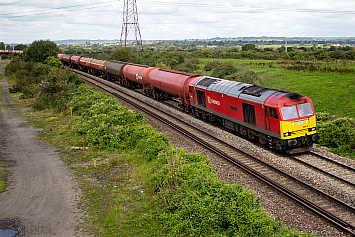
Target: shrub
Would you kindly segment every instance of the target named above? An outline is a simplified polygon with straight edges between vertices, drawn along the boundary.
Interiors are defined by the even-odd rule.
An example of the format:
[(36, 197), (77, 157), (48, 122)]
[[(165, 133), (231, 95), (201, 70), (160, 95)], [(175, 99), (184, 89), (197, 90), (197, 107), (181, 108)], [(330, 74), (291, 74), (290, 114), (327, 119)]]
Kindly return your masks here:
[(342, 156), (348, 156), (355, 159), (355, 119), (347, 117), (339, 118), (335, 116), (330, 115), (329, 113), (324, 112), (322, 113), (317, 113), (317, 129), (320, 136), (319, 144), (327, 147), (332, 149), (331, 151)]
[(209, 63), (208, 61), (204, 67), (205, 72), (206, 71), (210, 71), (217, 67), (217, 66), (222, 64), (221, 62), (217, 61), (209, 61)]
[(262, 81), (261, 79), (255, 72), (251, 71), (243, 71), (245, 72), (237, 73), (233, 74), (226, 77), (227, 80), (230, 80), (240, 82), (257, 85), (261, 83)]
[(155, 175), (152, 181), (155, 185), (155, 191), (158, 195), (161, 205), (160, 211), (157, 214), (159, 220), (164, 223), (163, 232), (170, 236), (276, 236), (293, 235), (280, 224), (267, 215), (265, 211), (260, 207), (259, 200), (255, 197), (253, 193), (245, 189), (240, 185), (230, 185), (219, 179), (210, 164), (208, 158), (200, 154), (187, 154), (182, 150), (172, 149), (160, 154), (157, 161), (161, 165), (155, 170)]
[(59, 49), (55, 43), (49, 40), (40, 40), (36, 41), (33, 41), (30, 45), (29, 47), (24, 50), (23, 57), (24, 61), (40, 62), (44, 62), (47, 58), (51, 56), (56, 57), (59, 51)]
[(237, 70), (236, 66), (233, 63), (229, 62), (228, 63), (224, 63), (217, 66), (213, 71), (211, 75), (213, 77), (222, 78), (222, 80), (226, 76), (230, 75), (236, 72)]

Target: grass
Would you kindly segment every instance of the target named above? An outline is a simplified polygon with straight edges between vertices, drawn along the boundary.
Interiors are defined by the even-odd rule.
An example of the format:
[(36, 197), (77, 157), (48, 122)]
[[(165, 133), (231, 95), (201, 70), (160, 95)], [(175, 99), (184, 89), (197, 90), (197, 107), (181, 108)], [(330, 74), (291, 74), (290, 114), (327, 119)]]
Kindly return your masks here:
[(7, 186), (6, 182), (5, 181), (6, 178), (8, 173), (5, 168), (3, 164), (1, 162), (0, 164), (0, 193), (5, 191), (5, 190)]
[[(7, 172), (3, 164), (1, 162), (0, 165), (0, 193), (5, 191), (7, 185), (5, 181), (7, 174)], [(2, 104), (2, 86), (0, 86), (0, 112), (2, 113), (2, 117), (5, 111)], [(0, 66), (0, 76), (2, 80), (2, 70)], [(0, 60), (0, 64), (3, 64), (3, 60)]]
[[(115, 137), (111, 139), (120, 141), (121, 148), (115, 148), (103, 145), (96, 145), (91, 141), (78, 133), (82, 125), (91, 124), (93, 120), (84, 114), (85, 120), (75, 113), (71, 113), (67, 110), (57, 114), (49, 109), (37, 112), (27, 112), (26, 115), (35, 127), (44, 128), (40, 135), (41, 139), (61, 149), (62, 158), (73, 171), (83, 193), (80, 205), (86, 212), (83, 224), (79, 227), (92, 235), (104, 236), (200, 236), (203, 230), (205, 236), (214, 236), (214, 231), (223, 231), (218, 223), (211, 219), (220, 215), (219, 221), (227, 221), (223, 217), (231, 205), (240, 211), (231, 213), (231, 233), (235, 233), (232, 226), (240, 226), (238, 232), (243, 233), (255, 233), (250, 235), (263, 235), (261, 231), (264, 226), (266, 233), (277, 233), (281, 236), (285, 235), (294, 236), (309, 236), (305, 234), (300, 234), (288, 230), (268, 216), (261, 208), (253, 193), (236, 185), (228, 185), (218, 179), (209, 163), (208, 159), (199, 154), (186, 154), (182, 151), (170, 147), (171, 153), (161, 152), (156, 156), (151, 154), (155, 147), (148, 148), (154, 143), (148, 135), (157, 138), (156, 133), (145, 125), (138, 124), (140, 129), (132, 129), (136, 124), (131, 125), (123, 137)], [(77, 114), (92, 113), (95, 118), (101, 117), (93, 112), (98, 109), (104, 111), (103, 105), (107, 105), (111, 102), (101, 103), (96, 95), (92, 95), (90, 103), (80, 99), (87, 96), (82, 89), (78, 94), (84, 97), (76, 98), (71, 98), (79, 104), (73, 105), (73, 110), (79, 106), (85, 106), (83, 110)], [(132, 113), (119, 107), (117, 111), (131, 119), (138, 119)], [(240, 200), (241, 203), (223, 201), (226, 195), (234, 200)], [(123, 149), (125, 144), (132, 144), (137, 148)], [(178, 183), (171, 184), (172, 180), (176, 180), (181, 185), (177, 188), (171, 188)], [(244, 215), (250, 211), (254, 214), (254, 218)], [(213, 205), (216, 212), (206, 211)], [(91, 102), (95, 110), (87, 107)], [(133, 138), (138, 140), (134, 143), (130, 142)], [(85, 132), (89, 135), (90, 128)], [(241, 213), (240, 205), (244, 207)], [(78, 124), (81, 120), (85, 124)], [(246, 217), (247, 221), (240, 221)], [(176, 206), (181, 207), (174, 211)], [(244, 202), (249, 203), (248, 207)]]
[[(7, 174), (7, 173), (1, 162), (0, 165), (0, 193), (4, 191), (6, 187), (6, 182), (4, 180)], [(0, 86), (0, 110), (3, 115), (4, 113), (4, 109), (2, 105), (2, 86)], [(2, 69), (0, 66), (0, 75), (2, 81)], [(3, 60), (0, 60), (0, 64), (3, 64)]]
[(62, 149), (62, 158), (74, 172), (81, 189), (85, 197), (80, 200), (80, 205), (87, 213), (81, 228), (85, 229), (88, 233), (100, 236), (127, 236), (140, 235), (143, 233), (148, 233), (152, 236), (159, 236), (160, 224), (157, 220), (151, 221), (152, 212), (156, 211), (154, 207), (156, 206), (154, 195), (150, 189), (145, 186), (144, 178), (147, 171), (151, 169), (144, 161), (140, 155), (122, 152), (119, 152), (115, 149), (71, 149), (72, 146), (84, 147), (81, 139), (71, 133), (72, 126), (74, 117), (64, 113), (58, 114), (47, 110), (40, 112), (29, 112), (27, 115), (34, 126), (45, 129), (40, 134), (41, 139)]
[[(257, 63), (266, 63), (275, 62), (277, 61), (263, 60), (245, 60), (223, 59), (200, 59), (201, 63), (199, 66), (203, 68), (208, 61), (216, 60), (222, 62), (234, 62), (239, 68), (238, 73), (247, 70), (251, 70), (257, 73), (263, 79), (261, 85), (265, 87), (299, 93), (307, 96), (311, 98), (316, 112), (328, 112), (328, 113), (342, 117), (347, 116), (355, 118), (355, 112), (353, 108), (355, 107), (355, 84), (353, 81), (354, 75), (351, 73), (345, 74), (347, 73), (330, 72), (324, 73), (316, 71), (315, 72), (303, 71), (292, 71), (277, 67), (262, 66), (254, 65)], [(342, 66), (338, 63), (334, 63), (333, 68), (334, 66), (352, 69), (355, 69), (355, 66), (351, 63), (350, 65)], [(329, 66), (330, 63), (322, 62), (325, 65)], [(207, 71), (206, 75), (210, 75), (212, 73)]]

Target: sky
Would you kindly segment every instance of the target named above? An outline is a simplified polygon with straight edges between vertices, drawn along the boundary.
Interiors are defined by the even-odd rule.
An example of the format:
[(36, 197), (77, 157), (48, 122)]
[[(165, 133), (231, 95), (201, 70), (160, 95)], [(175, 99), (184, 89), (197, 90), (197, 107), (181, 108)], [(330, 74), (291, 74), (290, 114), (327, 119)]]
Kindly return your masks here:
[[(215, 0), (136, 0), (137, 4), (139, 24), (142, 40), (169, 40), (202, 39), (217, 37), (257, 37), (261, 36), (288, 37), (355, 37), (355, 0), (307, 0), (242, 0), (238, 1), (232, 0), (219, 1)], [(41, 39), (45, 40), (88, 39), (94, 40), (99, 39), (121, 39), (124, 0), (0, 0), (0, 42), (10, 43), (29, 43)], [(135, 39), (132, 31), (128, 36), (129, 39)]]

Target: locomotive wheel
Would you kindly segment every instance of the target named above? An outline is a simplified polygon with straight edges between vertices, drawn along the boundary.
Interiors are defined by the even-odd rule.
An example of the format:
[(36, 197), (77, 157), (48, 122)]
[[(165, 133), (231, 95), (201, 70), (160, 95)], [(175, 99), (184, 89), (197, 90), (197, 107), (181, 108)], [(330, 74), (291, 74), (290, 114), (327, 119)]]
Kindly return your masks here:
[(266, 144), (266, 140), (264, 138), (260, 137), (258, 137), (259, 144), (260, 143), (264, 145)]

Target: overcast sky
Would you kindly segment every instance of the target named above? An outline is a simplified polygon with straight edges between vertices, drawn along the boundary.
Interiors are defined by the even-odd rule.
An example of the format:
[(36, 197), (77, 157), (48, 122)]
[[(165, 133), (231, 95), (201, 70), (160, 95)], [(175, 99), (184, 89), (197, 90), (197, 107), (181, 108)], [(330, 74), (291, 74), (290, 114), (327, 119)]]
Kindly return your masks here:
[[(217, 37), (279, 36), (294, 37), (355, 37), (355, 0), (349, 0), (307, 0), (243, 0), (239, 1), (231, 0), (220, 1), (214, 0), (162, 0), (158, 1), (142, 0), (136, 0), (138, 7), (139, 23), (142, 39), (147, 40), (162, 39), (166, 40), (181, 39), (203, 39)], [(73, 39), (120, 39), (122, 26), (124, 0), (0, 0), (0, 42), (11, 43), (30, 43), (35, 40), (42, 39), (58, 40)], [(134, 38), (133, 34), (130, 34), (130, 39)]]

